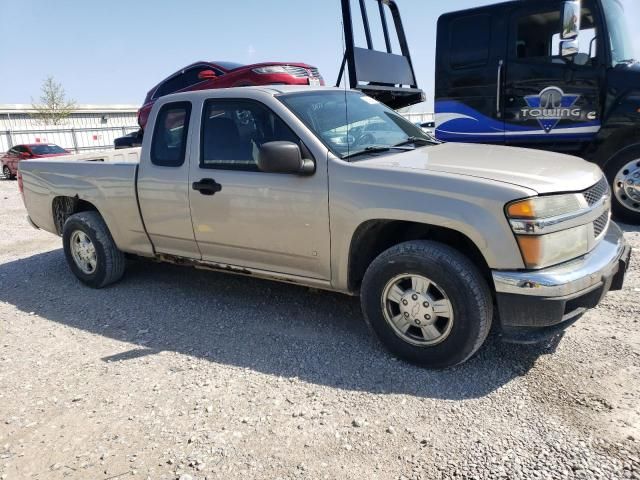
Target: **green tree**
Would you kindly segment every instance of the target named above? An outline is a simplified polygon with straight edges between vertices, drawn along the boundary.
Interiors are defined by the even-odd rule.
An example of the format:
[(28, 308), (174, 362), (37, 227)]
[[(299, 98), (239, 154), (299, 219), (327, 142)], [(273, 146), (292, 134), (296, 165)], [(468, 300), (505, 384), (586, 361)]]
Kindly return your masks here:
[(46, 125), (62, 125), (74, 110), (77, 104), (72, 100), (67, 98), (65, 90), (60, 83), (56, 82), (52, 76), (48, 76), (44, 81), (41, 88), (41, 93), (38, 104), (32, 101), (32, 106), (36, 113), (31, 115)]

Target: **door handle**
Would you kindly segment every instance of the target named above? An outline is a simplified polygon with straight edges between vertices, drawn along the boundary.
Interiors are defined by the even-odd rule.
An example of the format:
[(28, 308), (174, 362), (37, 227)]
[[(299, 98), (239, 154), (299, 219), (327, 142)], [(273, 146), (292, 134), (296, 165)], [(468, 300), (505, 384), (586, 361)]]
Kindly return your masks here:
[(206, 178), (192, 184), (193, 190), (199, 191), (202, 195), (211, 196), (221, 191), (222, 189), (222, 185), (218, 184), (214, 179)]
[(499, 60), (497, 76), (497, 87), (496, 106), (497, 118), (501, 118), (502, 114), (501, 109), (502, 77), (502, 73), (504, 62), (503, 60)]

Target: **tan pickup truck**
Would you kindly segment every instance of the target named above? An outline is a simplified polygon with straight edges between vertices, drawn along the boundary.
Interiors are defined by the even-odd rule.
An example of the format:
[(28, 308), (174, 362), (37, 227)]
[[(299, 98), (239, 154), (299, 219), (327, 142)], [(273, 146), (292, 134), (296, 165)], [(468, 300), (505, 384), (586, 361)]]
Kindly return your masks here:
[(621, 289), (631, 252), (619, 228), (610, 219), (610, 192), (603, 174), (596, 166), (576, 158), (537, 151), (489, 146), (438, 143), (393, 111), (359, 92), (328, 88), (270, 86), (185, 93), (164, 97), (155, 104), (141, 150), (123, 150), (90, 159), (36, 160), (20, 164), (20, 181), (30, 221), (34, 226), (61, 236), (70, 269), (83, 283), (98, 289), (122, 279), (128, 255), (282, 281), (361, 296), (363, 313), (376, 335), (391, 352), (414, 363), (436, 368), (458, 364), (470, 358), (483, 344), (493, 323), (505, 340), (533, 343), (561, 333), (610, 290)]

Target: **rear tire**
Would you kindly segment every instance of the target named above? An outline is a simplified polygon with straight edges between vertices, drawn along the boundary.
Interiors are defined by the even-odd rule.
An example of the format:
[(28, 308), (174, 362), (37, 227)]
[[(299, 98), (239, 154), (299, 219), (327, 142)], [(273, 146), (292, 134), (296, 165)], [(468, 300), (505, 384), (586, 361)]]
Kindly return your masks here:
[[(640, 147), (635, 147), (626, 149), (616, 155), (606, 166), (606, 175), (612, 190), (612, 208), (615, 218), (624, 222), (634, 224), (640, 224)], [(634, 182), (634, 185), (629, 185), (629, 181)]]
[(493, 313), (492, 297), (487, 283), (478, 269), (469, 259), (451, 247), (433, 241), (412, 241), (395, 246), (383, 253), (369, 265), (362, 284), (361, 295), (362, 309), (367, 322), (383, 345), (393, 354), (407, 361), (429, 368), (445, 368), (461, 364), (473, 356), (483, 344), (490, 330)]
[(124, 273), (126, 265), (125, 255), (117, 247), (103, 219), (98, 212), (90, 211), (72, 215), (66, 221), (63, 228), (63, 243), (66, 260), (74, 275), (84, 284), (93, 288), (102, 288), (121, 279)]

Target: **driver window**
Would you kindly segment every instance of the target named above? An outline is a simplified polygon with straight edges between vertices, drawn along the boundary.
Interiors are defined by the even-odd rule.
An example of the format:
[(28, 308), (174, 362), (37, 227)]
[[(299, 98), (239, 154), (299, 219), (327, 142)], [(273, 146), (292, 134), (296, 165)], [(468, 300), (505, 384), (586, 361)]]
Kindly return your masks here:
[(584, 7), (582, 11), (580, 38), (580, 49), (578, 54), (571, 58), (561, 57), (560, 50), (561, 11), (557, 8), (544, 10), (517, 17), (515, 50), (511, 54), (519, 61), (535, 63), (552, 63), (565, 64), (571, 62), (578, 65), (593, 65), (597, 52), (597, 35), (594, 16), (590, 8)]
[(265, 106), (256, 102), (208, 100), (205, 105), (203, 115), (201, 141), (201, 157), (200, 164), (201, 168), (248, 171), (255, 172), (259, 171), (257, 161), (260, 148), (264, 143), (275, 141), (288, 141), (300, 145), (304, 152), (304, 147), (301, 141), (293, 131), (285, 124), (283, 120)]

